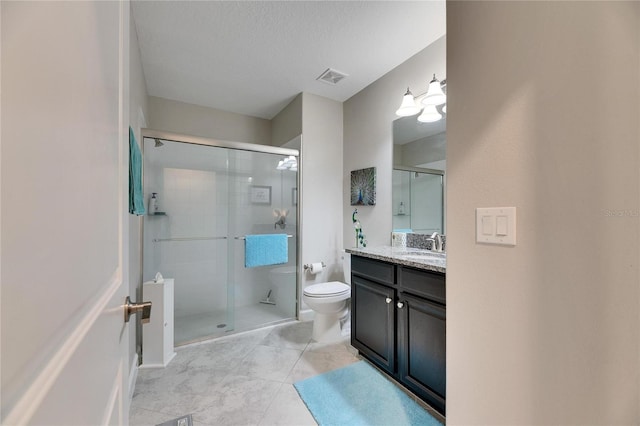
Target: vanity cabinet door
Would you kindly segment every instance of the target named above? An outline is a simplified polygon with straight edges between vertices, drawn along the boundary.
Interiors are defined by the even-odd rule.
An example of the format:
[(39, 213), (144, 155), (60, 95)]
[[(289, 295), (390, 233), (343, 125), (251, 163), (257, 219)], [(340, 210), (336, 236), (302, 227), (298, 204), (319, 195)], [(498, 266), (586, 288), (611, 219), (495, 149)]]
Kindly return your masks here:
[(352, 323), (351, 344), (370, 360), (389, 373), (394, 375), (395, 363), (396, 324), (395, 317), (395, 289), (374, 282), (362, 277), (352, 275)]
[(399, 333), (398, 352), (398, 372), (400, 381), (409, 389), (443, 414), (445, 413), (446, 379), (446, 306), (404, 293), (400, 293), (399, 301), (402, 305), (398, 310)]

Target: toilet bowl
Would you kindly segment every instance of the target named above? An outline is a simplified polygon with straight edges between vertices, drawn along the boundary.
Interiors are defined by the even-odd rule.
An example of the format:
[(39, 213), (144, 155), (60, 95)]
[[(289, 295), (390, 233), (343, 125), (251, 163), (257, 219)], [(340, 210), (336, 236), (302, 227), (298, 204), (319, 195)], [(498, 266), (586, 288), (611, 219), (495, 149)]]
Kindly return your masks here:
[[(351, 295), (351, 287), (343, 282), (335, 281), (314, 284), (304, 288), (303, 295), (303, 300), (309, 308), (313, 310), (315, 314), (313, 322), (313, 327), (312, 338), (318, 342), (328, 342), (338, 340), (342, 337), (340, 325), (340, 320), (348, 314), (348, 301)], [(347, 253), (343, 253), (345, 281), (350, 282), (350, 255)]]

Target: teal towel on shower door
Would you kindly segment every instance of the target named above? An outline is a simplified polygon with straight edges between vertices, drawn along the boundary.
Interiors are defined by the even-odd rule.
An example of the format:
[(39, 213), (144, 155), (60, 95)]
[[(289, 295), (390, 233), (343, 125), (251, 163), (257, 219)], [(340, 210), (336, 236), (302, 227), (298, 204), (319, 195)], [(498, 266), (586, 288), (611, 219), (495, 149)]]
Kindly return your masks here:
[(144, 215), (145, 211), (142, 184), (142, 156), (132, 128), (129, 126), (129, 152), (130, 156), (129, 161), (129, 213), (137, 215)]
[(249, 235), (245, 236), (245, 268), (279, 264), (288, 263), (288, 239), (287, 234), (262, 234), (260, 235)]

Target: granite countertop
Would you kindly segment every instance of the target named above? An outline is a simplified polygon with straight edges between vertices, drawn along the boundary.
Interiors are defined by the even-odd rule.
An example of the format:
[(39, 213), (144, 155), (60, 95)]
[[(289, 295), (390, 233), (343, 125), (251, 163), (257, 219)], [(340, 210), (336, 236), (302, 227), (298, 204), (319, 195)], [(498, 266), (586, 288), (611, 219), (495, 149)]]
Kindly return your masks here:
[(345, 251), (352, 254), (360, 256), (388, 262), (409, 266), (414, 268), (439, 272), (446, 273), (446, 253), (433, 252), (425, 249), (392, 247), (388, 245), (368, 248), (347, 248)]

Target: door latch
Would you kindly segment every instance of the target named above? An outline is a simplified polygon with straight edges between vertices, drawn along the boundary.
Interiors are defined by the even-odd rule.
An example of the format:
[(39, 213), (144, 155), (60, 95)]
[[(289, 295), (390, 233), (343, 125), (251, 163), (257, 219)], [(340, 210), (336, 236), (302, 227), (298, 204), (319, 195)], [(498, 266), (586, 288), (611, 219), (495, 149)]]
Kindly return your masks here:
[(132, 303), (128, 295), (126, 298), (124, 309), (125, 307), (125, 322), (129, 322), (130, 316), (139, 312), (141, 312), (141, 320), (142, 324), (150, 322), (150, 316), (151, 312), (152, 302)]

